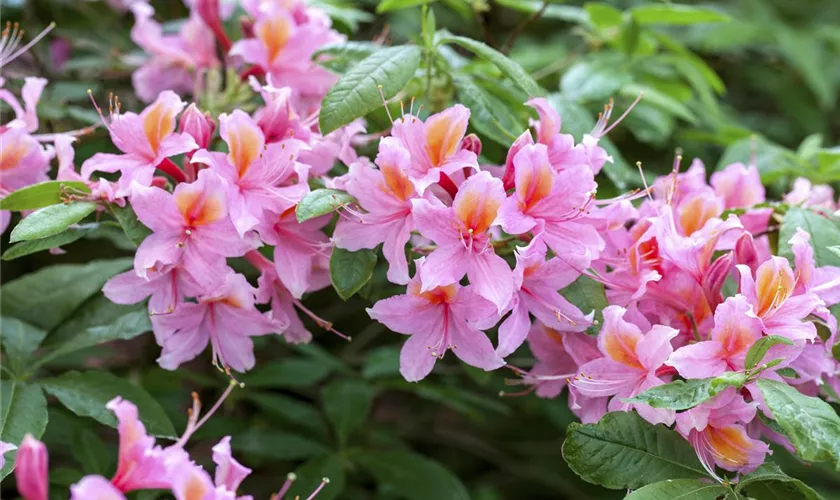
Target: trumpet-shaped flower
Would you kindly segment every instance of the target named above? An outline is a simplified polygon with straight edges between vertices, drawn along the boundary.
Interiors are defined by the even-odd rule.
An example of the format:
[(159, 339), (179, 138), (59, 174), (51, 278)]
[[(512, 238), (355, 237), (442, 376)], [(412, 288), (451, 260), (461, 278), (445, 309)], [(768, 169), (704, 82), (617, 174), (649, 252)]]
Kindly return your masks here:
[[(30, 135), (21, 127), (12, 127), (0, 132), (0, 194), (0, 198), (4, 197), (11, 192), (29, 185), (48, 180), (49, 162), (53, 155), (52, 151), (44, 149), (35, 138)], [(4, 210), (0, 212), (0, 233), (4, 232), (10, 221), (11, 212)]]
[(89, 500), (93, 499), (100, 500), (125, 500), (125, 496), (122, 491), (105, 478), (99, 475), (89, 475), (84, 477), (78, 482), (70, 486), (71, 500)]
[(407, 293), (381, 300), (366, 310), (371, 318), (382, 323), (393, 331), (411, 336), (402, 348), (400, 356), (400, 372), (407, 381), (419, 381), (430, 373), (438, 359), (443, 357), (447, 350), (452, 350), (457, 357), (468, 364), (486, 370), (491, 370), (504, 366), (504, 361), (496, 354), (490, 341), (480, 329), (487, 326), (488, 317), (494, 323), (497, 317), (493, 304), (473, 292), (471, 287), (464, 287), (454, 283), (423, 290), (422, 271), (429, 263), (421, 258), (415, 261), (418, 271), (408, 286)]
[(504, 259), (496, 255), (487, 232), (494, 223), (499, 208), (505, 199), (501, 181), (484, 171), (469, 177), (460, 187), (451, 207), (446, 207), (439, 203), (435, 204), (425, 199), (412, 200), (414, 221), (419, 232), (436, 243), (437, 247), (428, 257), (421, 273), (422, 292), (427, 292), (438, 287), (456, 283), (466, 274), (474, 292), (495, 304), (499, 312), (504, 310), (512, 296), (514, 288), (512, 271)]
[(117, 304), (136, 304), (149, 297), (149, 311), (153, 314), (170, 313), (188, 297), (196, 296), (201, 294), (201, 287), (192, 279), (188, 273), (178, 266), (168, 266), (161, 270), (150, 270), (146, 273), (146, 277), (141, 277), (133, 270), (118, 274), (110, 279), (105, 284), (102, 291), (108, 299)]
[(119, 453), (117, 470), (111, 481), (115, 488), (122, 492), (127, 492), (142, 489), (152, 489), (169, 488), (171, 484), (169, 478), (167, 466), (167, 458), (172, 456), (172, 452), (166, 452), (159, 446), (155, 446), (155, 439), (147, 434), (145, 427), (138, 417), (137, 407), (132, 403), (117, 397), (109, 402), (105, 407), (115, 414), (118, 420), (119, 444)]
[(26, 434), (20, 445), (16, 455), (14, 472), (18, 491), (25, 500), (47, 500), (49, 491), (48, 480), (48, 453), (45, 445), (30, 434)]
[(349, 179), (345, 186), (347, 192), (354, 196), (366, 213), (355, 213), (339, 221), (332, 238), (337, 247), (355, 251), (365, 248), (374, 248), (383, 242), (383, 253), (389, 264), (387, 277), (393, 283), (406, 284), (409, 280), (408, 266), (405, 249), (413, 227), (411, 200), (417, 196), (414, 187), (406, 173), (410, 165), (410, 154), (393, 138), (384, 138), (380, 143), (380, 150), (375, 160), (378, 170), (361, 163), (354, 163), (350, 168)]

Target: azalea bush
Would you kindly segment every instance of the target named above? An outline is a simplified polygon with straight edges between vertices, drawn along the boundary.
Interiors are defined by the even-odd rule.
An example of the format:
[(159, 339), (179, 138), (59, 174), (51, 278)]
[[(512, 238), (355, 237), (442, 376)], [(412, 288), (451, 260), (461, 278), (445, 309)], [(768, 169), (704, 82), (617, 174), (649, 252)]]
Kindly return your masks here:
[[(832, 185), (840, 181), (840, 152), (836, 145), (839, 38), (834, 5), (791, 13), (786, 1), (689, 4), (642, 2), (566, 4), (512, 0), (466, 1), (191, 0), (182, 2), (40, 0), (4, 6), (0, 44), (0, 229), (3, 233), (0, 345), (0, 474), (3, 497), (95, 499), (377, 498), (438, 499), (567, 498), (828, 499), (840, 492), (840, 348), (837, 343), (840, 292), (840, 213)], [(772, 73), (765, 61), (781, 59), (785, 74)], [(766, 98), (759, 107), (751, 100), (757, 85)]]

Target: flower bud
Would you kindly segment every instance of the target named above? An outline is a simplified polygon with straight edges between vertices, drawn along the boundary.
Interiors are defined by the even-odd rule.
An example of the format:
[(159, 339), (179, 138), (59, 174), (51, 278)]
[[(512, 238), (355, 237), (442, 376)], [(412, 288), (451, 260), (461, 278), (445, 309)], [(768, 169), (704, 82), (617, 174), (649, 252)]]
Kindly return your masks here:
[(480, 139), (477, 135), (473, 134), (469, 134), (462, 139), (461, 145), (461, 149), (471, 151), (477, 155), (480, 155), (482, 148), (482, 144)]
[(187, 133), (192, 136), (200, 148), (208, 148), (216, 128), (216, 124), (209, 113), (202, 114), (194, 103), (185, 110), (180, 119), (179, 124), (179, 131), (183, 133)]
[(47, 475), (48, 457), (47, 450), (44, 444), (28, 434), (24, 437), (17, 454), (14, 470), (18, 491), (25, 500), (48, 500), (48, 479)]
[(505, 169), (502, 179), (505, 191), (506, 190), (513, 188), (515, 183), (515, 172), (513, 160), (517, 153), (526, 145), (534, 144), (530, 131), (526, 131), (515, 140), (509, 150), (506, 158)]
[(754, 273), (758, 266), (758, 251), (752, 236), (748, 233), (745, 233), (737, 240), (734, 253), (736, 263), (748, 266)]
[(193, 6), (207, 26), (212, 30), (218, 41), (221, 45), (225, 52), (229, 51), (232, 45), (224, 30), (220, 15), (220, 4), (219, 0), (196, 0)]

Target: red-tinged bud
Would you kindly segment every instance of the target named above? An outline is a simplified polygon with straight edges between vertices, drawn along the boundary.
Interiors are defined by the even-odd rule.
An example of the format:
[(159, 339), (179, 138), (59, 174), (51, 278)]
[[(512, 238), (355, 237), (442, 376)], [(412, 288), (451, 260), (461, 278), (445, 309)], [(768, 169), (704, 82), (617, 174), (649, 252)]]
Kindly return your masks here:
[(480, 155), (482, 150), (482, 144), (480, 139), (477, 135), (473, 134), (469, 134), (462, 139), (461, 146), (461, 150), (466, 150), (471, 151), (476, 154), (476, 156)]
[(231, 49), (232, 43), (225, 33), (219, 13), (219, 0), (196, 0), (194, 7), (202, 19), (213, 32), (219, 42), (226, 53)]
[(48, 500), (48, 478), (47, 474), (48, 462), (48, 454), (45, 445), (28, 434), (24, 438), (18, 451), (15, 464), (15, 475), (18, 491), (25, 500)]
[(735, 257), (732, 251), (716, 259), (707, 270), (702, 279), (702, 286), (708, 302), (712, 309), (722, 302), (723, 298), (721, 294), (722, 287), (734, 264)]
[(250, 18), (245, 16), (241, 16), (239, 20), (240, 26), (242, 33), (243, 38), (252, 38), (255, 36), (254, 27), (254, 21)]
[(534, 144), (530, 131), (525, 131), (511, 146), (506, 157), (505, 170), (502, 179), (505, 191), (513, 188), (515, 183), (515, 172), (513, 160), (516, 155), (524, 146)]
[(183, 133), (188, 133), (194, 138), (200, 149), (206, 149), (210, 143), (216, 128), (216, 124), (209, 113), (202, 113), (193, 102), (180, 117), (179, 126), (179, 131)]
[(734, 253), (736, 263), (748, 266), (754, 274), (758, 266), (758, 252), (753, 239), (752, 235), (748, 233), (745, 233), (737, 240)]

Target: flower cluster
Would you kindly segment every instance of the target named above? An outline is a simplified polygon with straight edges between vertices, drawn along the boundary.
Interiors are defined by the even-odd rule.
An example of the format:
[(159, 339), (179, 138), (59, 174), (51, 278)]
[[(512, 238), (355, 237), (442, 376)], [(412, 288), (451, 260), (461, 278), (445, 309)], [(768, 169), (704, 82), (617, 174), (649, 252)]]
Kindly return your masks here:
[[(235, 460), (232, 455), (229, 435), (212, 447), (212, 459), (216, 466), (213, 476), (193, 461), (184, 447), (190, 438), (209, 418), (234, 387), (235, 383), (231, 384), (213, 408), (199, 420), (200, 402), (195, 394), (187, 427), (182, 437), (168, 446), (157, 445), (154, 436), (148, 435), (145, 427), (138, 417), (138, 409), (134, 404), (119, 397), (114, 398), (106, 406), (118, 419), (119, 445), (117, 470), (110, 480), (100, 475), (86, 475), (70, 487), (70, 500), (102, 499), (107, 500), (125, 500), (127, 493), (144, 490), (168, 490), (177, 500), (251, 500), (252, 496), (237, 494), (241, 483), (252, 471)], [(14, 471), (18, 490), (23, 500), (46, 500), (49, 496), (48, 450), (44, 444), (28, 434), (21, 443), (17, 453)], [(296, 479), (295, 474), (290, 474), (274, 498), (282, 500)], [(306, 499), (313, 500), (330, 481), (325, 477), (321, 483)], [(3, 453), (17, 448), (0, 441), (0, 468), (4, 463)]]

